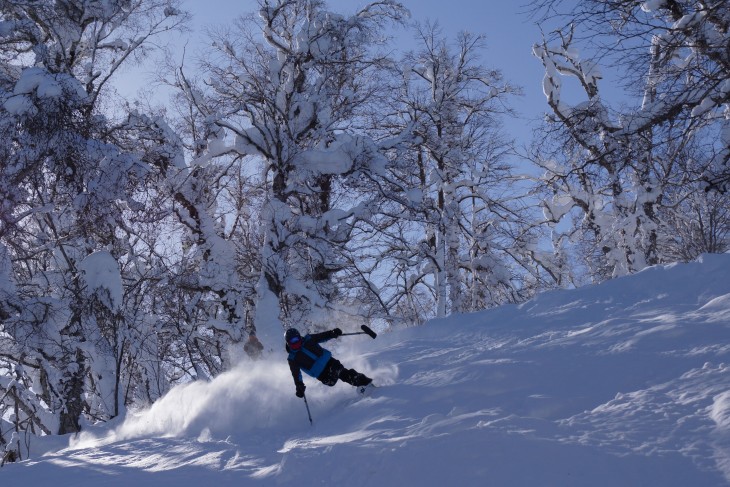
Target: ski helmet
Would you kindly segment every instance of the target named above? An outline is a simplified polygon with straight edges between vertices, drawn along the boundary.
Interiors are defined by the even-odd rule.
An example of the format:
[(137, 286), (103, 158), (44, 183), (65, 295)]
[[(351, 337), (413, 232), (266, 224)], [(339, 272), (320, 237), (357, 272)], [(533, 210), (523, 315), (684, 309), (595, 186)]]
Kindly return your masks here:
[(294, 349), (298, 349), (301, 345), (301, 334), (297, 329), (293, 328), (289, 328), (285, 333), (285, 339), (288, 345)]

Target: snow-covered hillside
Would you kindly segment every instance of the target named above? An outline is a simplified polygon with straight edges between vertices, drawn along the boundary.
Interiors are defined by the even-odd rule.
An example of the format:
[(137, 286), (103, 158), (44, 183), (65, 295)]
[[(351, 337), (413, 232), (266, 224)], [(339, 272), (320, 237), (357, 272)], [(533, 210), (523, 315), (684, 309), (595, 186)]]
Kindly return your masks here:
[(89, 429), (78, 438), (53, 438), (32, 444), (33, 458), (0, 469), (1, 485), (108, 486), (207, 485), (439, 486), (730, 486), (730, 254), (705, 256), (697, 263), (650, 268), (636, 275), (577, 290), (548, 292), (524, 304), (430, 322), (427, 326), (384, 333), (375, 340), (363, 335), (340, 338), (332, 349), (345, 365), (365, 370), (382, 385), (370, 398), (358, 399), (352, 387), (342, 383), (331, 389), (307, 379), (307, 392), (315, 425), (310, 426), (303, 401), (296, 398), (281, 343), (267, 343), (275, 349), (264, 362), (247, 362), (207, 383), (196, 383), (174, 389), (151, 408), (111, 425)]

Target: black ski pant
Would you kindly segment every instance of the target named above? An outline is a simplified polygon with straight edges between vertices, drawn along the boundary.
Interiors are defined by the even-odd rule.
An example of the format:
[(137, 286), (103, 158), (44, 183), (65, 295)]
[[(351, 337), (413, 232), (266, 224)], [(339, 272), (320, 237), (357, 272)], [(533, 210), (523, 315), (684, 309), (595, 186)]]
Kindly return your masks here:
[(370, 384), (373, 380), (353, 369), (347, 369), (337, 360), (333, 358), (330, 358), (323, 371), (317, 379), (329, 386), (334, 386), (339, 379), (354, 386), (364, 386)]

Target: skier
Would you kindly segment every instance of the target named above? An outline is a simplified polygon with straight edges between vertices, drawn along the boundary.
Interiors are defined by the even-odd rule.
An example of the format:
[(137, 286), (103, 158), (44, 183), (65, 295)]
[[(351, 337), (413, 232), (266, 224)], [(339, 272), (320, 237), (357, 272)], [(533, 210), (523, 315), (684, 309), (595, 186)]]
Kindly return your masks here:
[(359, 392), (365, 394), (365, 388), (372, 383), (372, 379), (353, 369), (346, 369), (337, 359), (333, 358), (331, 352), (321, 347), (319, 343), (341, 336), (343, 331), (338, 328), (320, 333), (302, 336), (296, 328), (289, 328), (285, 333), (286, 349), (289, 354), (288, 361), (296, 388), (296, 396), (303, 398), (306, 387), (302, 379), (302, 371), (329, 386), (334, 386), (339, 379), (357, 387)]

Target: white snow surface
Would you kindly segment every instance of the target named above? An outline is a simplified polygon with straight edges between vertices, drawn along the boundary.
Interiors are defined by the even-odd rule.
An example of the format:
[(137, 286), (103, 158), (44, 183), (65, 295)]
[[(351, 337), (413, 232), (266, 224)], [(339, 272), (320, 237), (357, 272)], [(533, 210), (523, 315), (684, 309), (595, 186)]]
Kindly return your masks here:
[[(343, 363), (372, 375), (380, 386), (369, 398), (358, 398), (352, 386), (340, 383), (332, 389), (305, 378), (314, 425), (309, 425), (304, 402), (296, 397), (281, 343), (265, 343), (269, 352), (264, 361), (242, 363), (209, 382), (197, 382), (175, 388), (147, 410), (132, 412), (112, 424), (90, 427), (78, 437), (48, 437), (34, 441), (30, 458), (0, 469), (2, 485), (107, 486), (304, 486), (593, 486), (730, 486), (730, 254), (705, 256), (694, 263), (652, 267), (634, 275), (575, 290), (545, 292), (527, 303), (433, 321), (424, 326), (381, 333), (375, 341), (364, 335), (346, 336), (328, 344)], [(347, 331), (355, 331), (345, 323), (335, 323)]]

